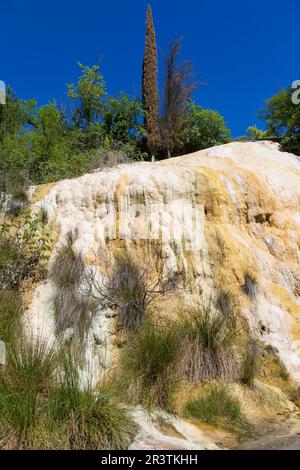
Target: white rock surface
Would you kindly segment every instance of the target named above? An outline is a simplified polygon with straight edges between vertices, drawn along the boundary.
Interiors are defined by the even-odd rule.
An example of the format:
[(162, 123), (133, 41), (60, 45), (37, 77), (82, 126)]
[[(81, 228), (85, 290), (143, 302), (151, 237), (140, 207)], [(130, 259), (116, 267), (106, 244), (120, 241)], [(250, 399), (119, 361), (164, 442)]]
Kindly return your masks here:
[[(177, 271), (180, 264), (190, 278), (210, 296), (218, 261), (214, 257), (211, 244), (214, 233), (220, 233), (224, 238), (226, 261), (220, 268), (223, 273), (223, 285), (227, 283), (241, 299), (242, 314), (246, 317), (254, 334), (267, 344), (271, 344), (278, 349), (281, 358), (293, 378), (300, 383), (300, 268), (299, 264), (300, 256), (300, 162), (296, 156), (280, 152), (277, 144), (268, 142), (236, 142), (157, 163), (138, 163), (85, 175), (76, 179), (62, 181), (52, 186), (46, 195), (35, 204), (34, 210), (45, 209), (56, 234), (57, 242), (52, 255), (53, 261), (57, 249), (64, 241), (68, 232), (77, 230), (79, 234), (73, 248), (84, 255), (87, 263), (92, 263), (96, 252), (99, 260), (109, 257), (113, 260), (115, 253), (126, 246), (129, 250), (138, 246), (142, 257), (146, 239), (161, 240), (166, 269)], [(90, 331), (86, 332), (86, 370), (92, 369), (94, 383), (112, 362), (114, 350), (109, 350), (112, 324), (103, 311), (99, 311), (93, 320)], [(25, 320), (28, 328), (52, 338), (54, 330), (53, 301), (53, 285), (48, 281), (36, 288)], [(251, 303), (242, 291), (244, 264), (250, 265), (257, 275), (260, 295)], [(95, 344), (94, 337), (101, 337), (100, 344)]]

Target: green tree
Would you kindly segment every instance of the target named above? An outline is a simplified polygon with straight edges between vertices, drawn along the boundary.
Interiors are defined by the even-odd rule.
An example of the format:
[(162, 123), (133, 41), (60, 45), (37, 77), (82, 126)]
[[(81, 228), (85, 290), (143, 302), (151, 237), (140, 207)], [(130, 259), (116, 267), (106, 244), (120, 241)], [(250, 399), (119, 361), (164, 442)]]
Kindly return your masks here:
[(113, 141), (126, 143), (138, 138), (143, 135), (143, 127), (141, 123), (143, 112), (142, 103), (137, 99), (130, 98), (129, 96), (123, 93), (117, 98), (111, 98), (105, 103), (103, 113), (103, 129), (104, 135), (108, 137), (110, 141)]
[(143, 64), (142, 87), (142, 97), (145, 114), (144, 115), (144, 122), (146, 133), (146, 139), (147, 147), (152, 156), (153, 161), (160, 144), (159, 115), (159, 100), (157, 76), (158, 75), (157, 51), (155, 30), (152, 13), (150, 5), (148, 4), (146, 20), (146, 40)]
[[(18, 185), (26, 186), (25, 182), (28, 178), (27, 176), (31, 162), (32, 157), (29, 140), (25, 129), (34, 123), (34, 111), (36, 103), (34, 99), (26, 101), (19, 99), (10, 86), (7, 86), (6, 105), (0, 105), (0, 193), (12, 192)], [(4, 197), (0, 196), (0, 207)]]
[(34, 127), (28, 134), (31, 144), (32, 151), (34, 155), (34, 160), (31, 169), (31, 175), (36, 182), (44, 182), (48, 180), (54, 180), (64, 176), (65, 173), (64, 169), (68, 156), (69, 150), (67, 138), (67, 130), (65, 117), (63, 113), (59, 110), (55, 101), (40, 107), (35, 114)]
[(300, 104), (294, 104), (292, 100), (292, 93), (295, 91), (291, 88), (285, 88), (266, 101), (265, 107), (261, 113), (261, 116), (266, 120), (267, 128), (266, 128), (269, 138), (277, 138), (281, 143), (282, 148), (286, 151), (300, 155)]
[(179, 150), (183, 153), (187, 153), (214, 146), (230, 142), (230, 131), (226, 125), (223, 117), (216, 111), (202, 108), (200, 105), (196, 105), (191, 101), (189, 112), (186, 121), (186, 125), (184, 135), (182, 141), (182, 145)]
[(8, 84), (7, 88), (6, 99), (6, 105), (0, 105), (0, 141), (2, 141), (7, 134), (15, 136), (19, 133), (24, 131), (24, 126), (33, 123), (33, 113), (36, 102), (35, 100), (20, 100), (10, 86)]
[(68, 95), (75, 103), (75, 109), (73, 113), (73, 119), (76, 126), (87, 129), (99, 119), (103, 107), (102, 98), (106, 94), (104, 77), (100, 72), (100, 66), (96, 65), (91, 67), (85, 66), (78, 62), (81, 71), (81, 75), (76, 83), (68, 84)]

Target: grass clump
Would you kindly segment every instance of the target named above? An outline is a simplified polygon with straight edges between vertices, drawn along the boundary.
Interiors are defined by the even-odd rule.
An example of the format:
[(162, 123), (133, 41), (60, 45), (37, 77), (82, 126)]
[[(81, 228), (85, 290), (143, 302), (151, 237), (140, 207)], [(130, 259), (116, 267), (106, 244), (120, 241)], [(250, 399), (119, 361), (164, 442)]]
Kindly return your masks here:
[(261, 349), (257, 341), (253, 339), (250, 339), (247, 344), (245, 349), (245, 353), (243, 359), (241, 367), (241, 379), (242, 383), (250, 387), (252, 387), (254, 384), (255, 377), (258, 375), (260, 364)]
[(196, 382), (203, 380), (211, 380), (219, 378), (226, 380), (231, 380), (235, 378), (237, 374), (237, 364), (233, 350), (233, 345), (237, 335), (237, 330), (235, 318), (232, 313), (224, 313), (209, 305), (198, 309), (194, 309), (185, 313), (182, 325), (182, 336), (184, 339), (184, 350), (183, 354), (184, 372), (189, 381)]
[(42, 409), (43, 395), (50, 383), (55, 365), (55, 356), (53, 348), (41, 340), (26, 339), (22, 339), (9, 350), (7, 366), (1, 374), (0, 379), (0, 412), (1, 416), (0, 420), (4, 438), (3, 439), (5, 447), (10, 448), (22, 448), (26, 449), (35, 447), (35, 437), (38, 429)]
[(130, 443), (135, 431), (135, 426), (123, 407), (114, 400), (111, 390), (108, 386), (102, 386), (98, 390), (93, 390), (89, 387), (84, 388), (79, 379), (74, 359), (69, 359), (69, 354), (63, 353), (59, 354), (50, 346), (41, 340), (32, 338), (27, 340), (23, 339), (10, 349), (6, 369), (1, 370), (0, 381), (0, 408), (1, 442), (2, 448), (13, 449), (126, 449)]
[(181, 340), (177, 329), (172, 325), (168, 323), (162, 322), (155, 324), (152, 319), (147, 318), (144, 322), (141, 328), (131, 335), (124, 349), (121, 364), (122, 370), (121, 379), (122, 387), (126, 382), (128, 396), (136, 403), (142, 404), (148, 409), (155, 407), (172, 411), (173, 407), (173, 395), (176, 390), (179, 383), (180, 371), (179, 362), (181, 350)]
[(83, 331), (87, 326), (87, 322), (90, 322), (92, 313), (98, 305), (93, 298), (85, 294), (81, 289), (81, 285), (85, 277), (85, 264), (82, 256), (74, 251), (73, 245), (76, 239), (76, 233), (75, 235), (70, 232), (67, 236), (66, 243), (60, 247), (50, 270), (50, 277), (53, 281), (56, 287), (54, 302), (54, 306), (56, 321), (56, 329), (58, 333), (62, 332), (68, 328), (82, 326)]
[(226, 386), (217, 384), (212, 384), (209, 389), (202, 392), (196, 399), (192, 399), (188, 401), (185, 407), (184, 413), (187, 418), (191, 418), (206, 423), (226, 428), (233, 431), (246, 431), (249, 426), (246, 420), (242, 415), (239, 401), (231, 393)]
[(84, 260), (83, 262), (82, 256), (76, 253), (73, 248), (73, 245), (76, 239), (72, 232), (68, 232), (66, 239), (66, 243), (60, 247), (60, 248), (57, 252), (56, 257), (51, 267), (50, 272), (50, 276), (52, 280), (53, 280), (57, 287), (66, 287), (77, 286), (80, 282), (85, 269)]
[(258, 290), (258, 283), (256, 275), (250, 270), (247, 267), (244, 272), (244, 279), (243, 290), (248, 297), (252, 300), (256, 298)]
[(13, 290), (0, 290), (0, 339), (8, 344), (12, 344), (15, 340), (20, 332), (21, 325), (20, 324), (20, 320), (22, 305), (21, 301), (20, 296), (17, 291)]
[(216, 425), (223, 421), (238, 422), (241, 418), (241, 413), (239, 401), (233, 397), (225, 386), (213, 384), (208, 391), (205, 391), (196, 398), (196, 399), (188, 401), (185, 408), (185, 414), (190, 417), (194, 418), (206, 423)]
[(230, 317), (231, 320), (234, 320), (234, 316), (233, 312), (235, 311), (236, 307), (236, 302), (232, 293), (229, 289), (223, 288), (219, 288), (217, 292), (216, 301), (216, 306), (217, 310), (221, 312), (226, 316)]
[(123, 450), (127, 448), (132, 440), (135, 430), (135, 426), (123, 407), (114, 400), (112, 393), (109, 387), (104, 385), (94, 391), (89, 387), (83, 388), (80, 383), (77, 370), (71, 358), (67, 357), (64, 362), (64, 366), (59, 377), (58, 383), (53, 389), (50, 394), (49, 401), (49, 414), (53, 420), (58, 426), (62, 426), (62, 433), (64, 437), (64, 444), (67, 449), (82, 449)]

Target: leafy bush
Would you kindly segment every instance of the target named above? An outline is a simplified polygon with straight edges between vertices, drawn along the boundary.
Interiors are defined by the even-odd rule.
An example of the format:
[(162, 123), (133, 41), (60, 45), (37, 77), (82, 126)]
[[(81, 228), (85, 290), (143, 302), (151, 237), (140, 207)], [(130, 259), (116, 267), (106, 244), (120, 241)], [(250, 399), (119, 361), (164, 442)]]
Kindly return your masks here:
[(187, 416), (209, 424), (217, 425), (221, 425), (225, 427), (236, 427), (241, 425), (242, 419), (240, 405), (237, 399), (233, 397), (226, 387), (214, 384), (208, 390), (203, 392), (195, 399), (188, 401), (185, 408), (185, 415)]
[(246, 346), (245, 352), (242, 364), (241, 371), (241, 379), (244, 384), (250, 387), (253, 386), (255, 377), (257, 376), (259, 368), (259, 363), (261, 352), (260, 348), (256, 340), (251, 339)]
[(135, 431), (135, 427), (132, 421), (123, 408), (113, 399), (112, 394), (108, 386), (102, 386), (93, 392), (89, 387), (83, 388), (79, 380), (78, 373), (72, 358), (68, 355), (64, 361), (64, 366), (62, 371), (59, 376), (58, 384), (52, 389), (49, 399), (49, 413), (52, 418), (58, 425), (63, 427), (63, 432), (66, 442), (66, 447), (72, 449), (93, 449), (124, 450), (129, 446)]
[(41, 221), (28, 212), (24, 212), (21, 217), (4, 222), (0, 228), (0, 288), (7, 289), (18, 287), (21, 281), (29, 277), (39, 278), (44, 275), (43, 262), (47, 260), (49, 248), (47, 237), (41, 233)]
[(127, 392), (131, 400), (143, 404), (146, 408), (158, 407), (171, 411), (173, 406), (172, 399), (178, 385), (180, 376), (180, 369), (179, 362), (181, 351), (181, 339), (178, 333), (178, 329), (173, 324), (162, 322), (156, 324), (151, 320), (148, 317), (140, 329), (136, 330), (130, 337), (124, 349), (121, 361), (121, 385), (124, 392), (125, 383)]
[(184, 313), (182, 325), (182, 335), (184, 343), (183, 367), (186, 377), (192, 382), (197, 382), (203, 380), (211, 380), (217, 378), (228, 380), (235, 378), (237, 374), (237, 364), (232, 347), (237, 334), (235, 318), (232, 312), (223, 313), (209, 305), (201, 308), (192, 310)]

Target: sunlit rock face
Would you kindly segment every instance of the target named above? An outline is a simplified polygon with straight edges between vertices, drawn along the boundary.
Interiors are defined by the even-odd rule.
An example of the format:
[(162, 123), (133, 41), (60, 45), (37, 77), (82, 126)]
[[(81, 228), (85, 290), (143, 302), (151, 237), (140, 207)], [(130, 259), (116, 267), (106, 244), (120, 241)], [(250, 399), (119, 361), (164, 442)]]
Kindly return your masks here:
[[(55, 259), (57, 249), (64, 243), (68, 232), (76, 230), (77, 236), (73, 248), (84, 257), (87, 265), (94, 265), (100, 276), (105, 276), (105, 266), (114, 262), (116, 255), (125, 250), (132, 251), (143, 260), (149, 244), (160, 244), (165, 269), (169, 272), (181, 272), (207, 298), (213, 297), (217, 286), (228, 287), (239, 302), (241, 314), (247, 320), (253, 335), (275, 348), (293, 378), (300, 383), (300, 279), (299, 256), (300, 202), (300, 162), (296, 156), (279, 151), (278, 144), (267, 142), (232, 143), (156, 163), (138, 163), (85, 175), (75, 179), (62, 181), (47, 188), (38, 188), (33, 196), (33, 210), (38, 211), (41, 207), (47, 212), (54, 245), (50, 263)], [(87, 366), (82, 368), (83, 377), (92, 373), (94, 383), (111, 365), (116, 354), (112, 342), (115, 315), (100, 306), (92, 318), (88, 329), (84, 334), (85, 355)], [(26, 316), (26, 326), (38, 334), (54, 338), (55, 325), (53, 305), (55, 287), (49, 279), (35, 289)], [(256, 295), (251, 298), (244, 293), (244, 274), (248, 269), (257, 279)], [(185, 303), (194, 302), (195, 293), (181, 291), (180, 295)], [(174, 308), (170, 307), (170, 315), (174, 313)]]

